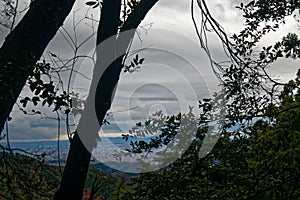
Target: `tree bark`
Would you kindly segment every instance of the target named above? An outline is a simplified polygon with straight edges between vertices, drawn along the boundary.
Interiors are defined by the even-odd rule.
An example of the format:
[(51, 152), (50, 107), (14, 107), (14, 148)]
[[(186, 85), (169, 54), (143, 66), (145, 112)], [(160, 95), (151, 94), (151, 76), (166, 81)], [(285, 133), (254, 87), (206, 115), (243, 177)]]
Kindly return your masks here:
[[(85, 134), (89, 135), (91, 142), (89, 146), (87, 146), (86, 142), (82, 142), (79, 132), (78, 128), (71, 140), (67, 161), (63, 174), (62, 179), (59, 190), (55, 194), (54, 200), (81, 200), (82, 198), (85, 182), (90, 162), (92, 148), (96, 145), (97, 137), (98, 130), (91, 128), (84, 130)], [(117, 34), (118, 28), (118, 24), (121, 6), (121, 0), (103, 0), (101, 12), (100, 21), (98, 26), (97, 41), (97, 45), (99, 44), (108, 38)], [(95, 109), (90, 105), (93, 100), (94, 96), (90, 96), (93, 92), (90, 91), (90, 93), (86, 101), (85, 106), (85, 111), (82, 115), (79, 124), (80, 127), (90, 115), (90, 112), (86, 110)], [(102, 62), (98, 59), (93, 73), (92, 85), (95, 85), (95, 79), (97, 80), (98, 73), (96, 67), (98, 66), (97, 62)], [(103, 121), (107, 110), (103, 112), (103, 115), (99, 116), (99, 121)], [(109, 54), (113, 54), (114, 50), (112, 46), (111, 48), (106, 50), (110, 52)], [(105, 94), (101, 97), (106, 99), (109, 95)]]
[[(67, 199), (77, 200), (81, 200), (84, 188), (85, 181), (91, 157), (91, 153), (97, 142), (99, 126), (101, 126), (105, 116), (111, 105), (114, 93), (122, 68), (122, 62), (130, 44), (131, 39), (134, 37), (135, 30), (144, 18), (149, 10), (151, 9), (158, 0), (142, 0), (139, 4), (138, 8), (131, 13), (128, 17), (127, 20), (121, 29), (121, 36), (123, 31), (126, 31), (132, 29), (125, 37), (118, 36), (118, 23), (120, 15), (121, 4), (121, 0), (103, 0), (100, 22), (99, 23), (97, 38), (97, 51), (97, 60), (93, 75), (90, 92), (85, 105), (85, 110), (81, 117), (77, 130), (71, 140), (70, 149), (67, 160), (60, 187), (55, 196), (54, 200), (63, 200)], [(96, 129), (91, 126), (84, 126), (85, 122), (87, 124), (94, 123), (98, 123), (98, 127)], [(91, 116), (92, 110), (96, 112), (95, 116)], [(111, 59), (113, 62), (109, 63)]]
[(39, 60), (48, 44), (55, 35), (61, 25), (62, 26), (65, 19), (72, 9), (75, 0), (34, 0), (31, 4), (29, 9), (23, 18), (10, 34), (6, 38), (0, 50), (0, 128), (0, 132), (2, 132), (4, 125), (26, 82), (27, 78), (33, 70), (35, 63)]

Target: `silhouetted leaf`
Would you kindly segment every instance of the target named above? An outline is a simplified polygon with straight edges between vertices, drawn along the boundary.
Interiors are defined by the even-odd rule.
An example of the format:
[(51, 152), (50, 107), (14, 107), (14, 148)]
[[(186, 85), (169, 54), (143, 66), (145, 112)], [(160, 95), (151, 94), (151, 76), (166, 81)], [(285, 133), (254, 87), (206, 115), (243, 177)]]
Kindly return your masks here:
[(93, 6), (99, 2), (93, 1), (89, 1), (85, 3), (85, 4), (89, 6)]

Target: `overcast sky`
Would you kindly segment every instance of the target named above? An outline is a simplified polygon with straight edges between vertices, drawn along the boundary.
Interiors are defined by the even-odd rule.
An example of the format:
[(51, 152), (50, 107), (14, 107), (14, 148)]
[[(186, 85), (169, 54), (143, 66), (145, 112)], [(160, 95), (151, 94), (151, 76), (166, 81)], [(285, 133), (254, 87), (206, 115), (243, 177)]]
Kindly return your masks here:
[[(210, 96), (212, 92), (218, 90), (218, 81), (213, 73), (206, 55), (199, 45), (195, 32), (190, 13), (190, 0), (160, 0), (148, 14), (137, 32), (140, 36), (135, 38), (132, 48), (132, 52), (139, 51), (139, 56), (145, 58), (145, 63), (138, 72), (122, 74), (111, 111), (114, 115), (110, 119), (113, 124), (104, 128), (104, 132), (108, 135), (115, 136), (124, 133), (138, 121), (143, 121), (155, 111), (162, 110), (167, 114), (176, 114), (180, 112), (186, 112), (189, 105), (197, 107), (197, 100)], [(9, 123), (10, 139), (15, 140), (36, 140), (55, 139), (57, 135), (57, 121), (46, 117), (57, 117), (47, 108), (38, 108), (44, 112), (43, 119), (39, 116), (24, 116), (16, 106), (12, 114), (14, 120)], [(234, 7), (242, 1), (236, 0), (216, 0), (207, 2), (213, 15), (229, 34), (237, 32), (241, 29), (243, 23), (240, 11)], [(75, 66), (84, 76), (76, 74), (71, 81), (73, 90), (80, 93), (81, 97), (85, 97), (90, 81), (85, 77), (91, 77), (93, 65), (90, 59), (83, 59)], [(294, 77), (300, 61), (289, 61), (281, 59), (269, 69), (270, 74), (285, 81)], [(46, 52), (52, 52), (64, 59), (70, 58), (73, 52), (61, 33), (58, 33), (51, 42)], [(63, 27), (74, 37), (72, 22), (75, 15), (75, 21), (79, 20), (86, 14), (87, 8), (83, 1), (78, 1)], [(300, 32), (294, 19), (288, 19), (288, 23), (275, 34), (273, 34), (263, 41), (263, 44), (277, 40), (289, 32)], [(92, 34), (91, 20), (86, 20), (77, 27), (77, 36), (79, 43)], [(220, 43), (217, 38), (211, 37), (209, 41), (212, 55), (220, 61), (225, 58)], [(78, 51), (83, 55), (92, 55), (95, 41), (91, 39)], [(99, 15), (97, 9), (87, 14), (97, 19)], [(2, 44), (6, 33), (5, 29), (1, 29), (0, 39)], [(45, 52), (45, 59), (49, 60), (48, 54)], [(60, 132), (65, 133), (63, 124)], [(28, 94), (25, 88), (22, 95)], [(200, 12), (196, 11), (196, 15), (198, 18)]]

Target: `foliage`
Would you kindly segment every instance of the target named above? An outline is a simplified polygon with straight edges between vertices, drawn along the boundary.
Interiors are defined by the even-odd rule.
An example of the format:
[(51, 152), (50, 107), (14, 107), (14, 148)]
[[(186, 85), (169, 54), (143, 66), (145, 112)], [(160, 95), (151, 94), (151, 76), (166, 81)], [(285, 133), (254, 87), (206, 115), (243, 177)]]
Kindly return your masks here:
[[(284, 58), (290, 58), (295, 59), (299, 58), (299, 40), (296, 33), (289, 33), (284, 37), (279, 39), (269, 46), (262, 46), (261, 41), (267, 37), (270, 33), (275, 32), (286, 22), (286, 18), (294, 14), (295, 21), (299, 22), (297, 11), (299, 11), (299, 1), (291, 1), (281, 0), (277, 1), (253, 0), (246, 4), (242, 3), (236, 7), (243, 12), (244, 26), (240, 32), (229, 37), (218, 23), (212, 17), (206, 5), (205, 1), (197, 1), (199, 7), (204, 14), (203, 15), (201, 30), (198, 30), (196, 22), (194, 21), (199, 38), (203, 48), (207, 51), (215, 72), (221, 83), (223, 90), (214, 95), (214, 99), (225, 98), (226, 114), (225, 127), (229, 128), (237, 125), (241, 126), (246, 126), (254, 119), (260, 117), (269, 116), (269, 109), (275, 105), (280, 104), (278, 97), (284, 85), (289, 85), (289, 83), (283, 83), (271, 77), (268, 73), (268, 69), (278, 60)], [(224, 50), (230, 60), (228, 66), (219, 63), (214, 60), (208, 49), (206, 37), (206, 32), (211, 31), (207, 28), (210, 25), (224, 45)], [(192, 15), (193, 19), (196, 16)]]
[(20, 154), (7, 151), (3, 150), (1, 153), (0, 168), (0, 173), (1, 179), (0, 183), (1, 191), (0, 196), (4, 199), (27, 199), (51, 199), (53, 196), (58, 183), (59, 178), (59, 174), (57, 168), (49, 166), (43, 164), (43, 156), (37, 159)]
[(123, 68), (125, 69), (123, 70), (125, 74), (127, 72), (132, 73), (139, 70), (145, 59), (146, 58), (139, 58), (138, 54), (136, 54), (134, 58), (132, 60), (129, 65), (124, 64)]
[(292, 91), (288, 88), (282, 91), (282, 102), (277, 108), (278, 114), (276, 115), (274, 124), (269, 124), (269, 119), (261, 119), (243, 130), (224, 131), (213, 150), (206, 157), (199, 159), (199, 150), (208, 127), (199, 128), (195, 139), (190, 147), (180, 159), (159, 171), (146, 173), (134, 180), (132, 184), (135, 186), (135, 190), (127, 193), (125, 199), (231, 199), (296, 199), (300, 197), (299, 183), (300, 169), (300, 125), (300, 102), (296, 100), (296, 96), (293, 93), (285, 91)]
[(85, 186), (85, 191), (86, 197), (91, 198), (91, 194), (95, 197), (92, 199), (113, 199), (114, 195), (114, 191), (115, 191), (118, 185), (118, 179), (108, 174), (101, 171), (101, 169), (98, 169), (92, 166), (89, 169), (87, 178)]
[[(0, 189), (1, 187), (0, 195), (0, 199), (26, 200), (29, 199), (52, 199), (61, 179), (58, 166), (52, 166), (44, 163), (44, 155), (36, 155), (36, 157), (29, 157), (24, 155), (25, 151), (21, 154), (8, 151), (3, 146), (3, 150), (1, 154), (0, 167)], [(83, 199), (113, 199), (113, 192), (117, 189), (118, 179), (111, 176), (92, 166), (89, 169), (87, 178), (85, 191)]]
[[(206, 126), (200, 126), (195, 139), (190, 147), (180, 159), (159, 171), (143, 174), (132, 183), (135, 187), (134, 191), (127, 193), (126, 199), (300, 199), (299, 185), (300, 167), (299, 163), (300, 137), (300, 115), (299, 86), (300, 70), (298, 71), (297, 78), (287, 83), (281, 83), (271, 78), (266, 71), (267, 67), (281, 58), (299, 59), (299, 41), (297, 33), (290, 33), (272, 45), (264, 47), (256, 53), (260, 47), (259, 43), (263, 37), (276, 30), (285, 22), (285, 18), (293, 14), (300, 8), (299, 1), (271, 1), (259, 0), (250, 2), (246, 5), (242, 4), (237, 7), (244, 12), (245, 26), (241, 32), (232, 36), (230, 41), (224, 34), (216, 21), (212, 20), (209, 13), (202, 14), (207, 20), (203, 23), (211, 23), (212, 29), (217, 32), (222, 41), (231, 61), (230, 65), (226, 68), (221, 68), (216, 62), (212, 61), (220, 70), (222, 83), (224, 90), (215, 94), (213, 98), (200, 105), (205, 108), (207, 112), (202, 114), (200, 122), (206, 121)], [(199, 150), (203, 143), (209, 125), (210, 114), (216, 111), (212, 103), (225, 97), (226, 117), (222, 134), (212, 151), (204, 158), (199, 158)], [(133, 149), (146, 149), (152, 144), (142, 143), (136, 143)], [(197, 1), (202, 11), (206, 11), (204, 1)], [(202, 25), (203, 30), (208, 26)]]
[[(263, 47), (258, 54), (255, 50), (263, 37), (269, 33), (278, 29), (281, 24), (285, 22), (285, 17), (293, 14), (300, 6), (298, 1), (273, 1), (259, 0), (250, 2), (246, 5), (242, 4), (238, 7), (244, 12), (245, 28), (239, 34), (235, 34), (231, 37), (232, 41), (225, 44), (232, 63), (226, 68), (222, 70), (221, 75), (224, 91), (214, 95), (214, 99), (205, 101), (201, 106), (204, 111), (200, 120), (205, 126), (200, 127), (194, 140), (190, 147), (180, 159), (160, 171), (143, 174), (134, 181), (135, 191), (122, 190), (125, 181), (120, 181), (116, 195), (125, 199), (200, 199), (281, 199), (286, 198), (295, 199), (300, 197), (300, 192), (298, 188), (299, 170), (299, 146), (300, 138), (299, 121), (300, 117), (299, 90), (295, 92), (299, 85), (299, 78), (286, 84), (279, 83), (271, 78), (266, 71), (267, 67), (281, 57), (296, 59), (300, 58), (300, 41), (297, 34), (290, 33), (271, 46)], [(36, 170), (45, 169), (38, 163), (33, 168), (25, 158), (21, 157), (22, 163), (16, 162), (15, 157), (3, 152), (1, 164), (1, 189), (5, 198), (46, 199), (53, 195), (55, 184), (49, 183), (48, 176), (39, 175)], [(49, 73), (49, 65), (45, 63), (40, 63), (35, 68), (28, 80), (29, 87), (35, 96), (23, 98), (20, 102), (24, 107), (31, 101), (35, 107), (40, 101), (43, 105), (54, 106), (53, 111), (58, 111), (64, 107), (65, 115), (69, 113), (72, 105), (71, 94), (67, 92), (58, 93)], [(211, 112), (215, 112), (211, 102), (222, 98), (224, 95), (226, 100), (226, 121), (222, 135), (215, 147), (206, 157), (200, 159), (198, 153), (208, 128)], [(177, 132), (178, 122), (188, 115), (180, 115), (171, 117), (159, 116), (166, 127), (160, 127), (161, 134), (148, 143), (142, 141), (131, 144), (131, 153), (151, 152), (155, 148), (170, 144)], [(107, 187), (115, 182), (105, 183), (106, 175), (96, 173), (95, 178), (90, 181), (84, 197), (89, 198), (92, 193), (96, 199), (95, 190), (103, 189), (109, 191)], [(123, 1), (123, 14), (120, 18), (119, 29), (123, 26), (129, 14), (135, 10), (138, 5), (139, 1)], [(138, 59), (137, 55), (129, 66), (125, 65), (124, 71), (132, 72), (142, 64), (144, 59)], [(7, 11), (6, 16), (14, 15), (11, 1), (6, 1)], [(87, 5), (95, 8), (102, 5), (100, 1), (87, 1)], [(143, 134), (142, 124), (138, 124), (133, 131)], [(144, 126), (155, 125), (155, 121), (147, 121)], [(231, 132), (225, 129), (236, 126), (240, 126)], [(46, 75), (49, 80), (45, 82), (41, 77)], [(41, 112), (33, 110), (34, 115)], [(27, 189), (30, 185), (33, 190)], [(279, 89), (284, 86), (283, 91)]]
[[(36, 108), (38, 105), (51, 107), (53, 108), (52, 112), (62, 111), (68, 118), (68, 114), (71, 113), (75, 116), (81, 112), (84, 106), (84, 102), (79, 95), (79, 94), (69, 90), (69, 82), (66, 89), (64, 85), (66, 81), (61, 79), (61, 76), (63, 76), (63, 72), (67, 70), (70, 71), (70, 76), (72, 76), (73, 70), (67, 67), (67, 63), (72, 62), (72, 69), (77, 61), (72, 61), (73, 59), (76, 60), (80, 57), (75, 54), (74, 57), (61, 66), (55, 66), (62, 60), (59, 56), (53, 53), (49, 53), (51, 59), (53, 63), (52, 65), (44, 60), (40, 61), (28, 70), (31, 73), (27, 79), (27, 85), (32, 93), (30, 96), (22, 97), (19, 101), (22, 106), (19, 106), (19, 108), (25, 115), (30, 114), (32, 115), (37, 114), (42, 115), (41, 111), (34, 109), (30, 110), (26, 110), (26, 107), (30, 101)], [(130, 62), (130, 64), (122, 63), (123, 71), (131, 73), (138, 71), (146, 58), (141, 58), (136, 53)], [(132, 0), (134, 1), (123, 1), (124, 6), (123, 10), (127, 10), (126, 11), (125, 19), (138, 5), (139, 1)], [(94, 0), (96, 1), (87, 1), (85, 5), (95, 8), (102, 4), (102, 1)], [(74, 50), (76, 53), (81, 46), (91, 38), (89, 37), (79, 45), (74, 44)], [(105, 118), (104, 120), (104, 124), (109, 123)], [(76, 27), (74, 27), (74, 31), (76, 31)], [(127, 54), (124, 63), (127, 59)], [(122, 21), (123, 24), (126, 21)], [(71, 33), (67, 33), (68, 35)]]
[[(63, 93), (58, 93), (59, 89), (59, 84), (56, 84), (52, 79), (50, 68), (50, 64), (43, 61), (44, 62), (37, 63), (32, 73), (28, 78), (28, 84), (30, 89), (34, 95), (33, 97), (23, 97), (20, 101), (24, 109), (28, 102), (32, 102), (34, 106), (37, 106), (39, 102), (43, 102), (40, 104), (43, 106), (47, 104), (49, 107), (53, 105), (54, 106), (53, 111), (57, 111), (65, 107), (64, 113), (67, 114), (70, 112), (70, 108), (72, 104), (72, 96), (65, 91), (61, 92)], [(39, 112), (33, 111), (33, 113), (38, 114), (42, 114)], [(22, 109), (25, 115), (27, 112)], [(74, 100), (75, 94), (73, 98)]]

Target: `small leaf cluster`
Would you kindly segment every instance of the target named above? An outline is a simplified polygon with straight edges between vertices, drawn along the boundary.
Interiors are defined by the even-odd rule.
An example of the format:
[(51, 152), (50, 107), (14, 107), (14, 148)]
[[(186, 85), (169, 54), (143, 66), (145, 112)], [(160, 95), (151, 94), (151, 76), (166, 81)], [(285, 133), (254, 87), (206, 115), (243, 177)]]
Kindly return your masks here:
[[(37, 63), (32, 73), (28, 78), (27, 82), (31, 91), (35, 95), (32, 97), (23, 97), (20, 101), (24, 109), (28, 103), (28, 102), (32, 102), (34, 106), (37, 106), (40, 101), (42, 106), (48, 105), (48, 107), (53, 106), (53, 111), (57, 111), (62, 109), (64, 106), (65, 110), (64, 111), (67, 115), (70, 111), (70, 107), (72, 106), (72, 99), (66, 91), (62, 91), (62, 93), (58, 93), (59, 89), (55, 84), (51, 77), (50, 70), (51, 69), (50, 64), (43, 61), (44, 62)], [(36, 111), (34, 112), (40, 115), (40, 112)], [(25, 114), (28, 113), (22, 109)], [(48, 77), (48, 81), (44, 80)]]
[(261, 22), (265, 21), (284, 22), (284, 17), (292, 14), (295, 10), (300, 8), (300, 2), (298, 1), (282, 0), (271, 1), (261, 0), (252, 0), (245, 5), (242, 2), (237, 8), (241, 9), (244, 13), (243, 17), (249, 21), (256, 21)]
[(131, 12), (132, 14), (132, 11), (138, 7), (140, 1), (138, 0), (124, 0), (126, 1), (122, 1), (123, 5), (121, 18), (120, 19), (119, 24), (120, 28), (125, 22), (127, 18), (130, 14)]
[[(123, 140), (127, 141), (131, 138), (136, 138), (138, 135), (143, 137), (155, 134), (157, 129), (161, 133), (156, 136), (152, 136), (149, 142), (143, 140), (135, 141), (130, 141), (129, 143), (131, 147), (130, 149), (127, 149), (127, 151), (133, 153), (152, 152), (152, 149), (157, 149), (161, 147), (169, 144), (174, 138), (178, 132), (180, 126), (181, 118), (181, 114), (170, 116), (164, 116), (161, 111), (157, 111), (153, 116), (160, 117), (160, 120), (153, 118), (146, 121), (142, 131), (141, 129), (142, 125), (140, 121), (137, 125), (130, 130), (130, 134), (123, 135)], [(143, 132), (143, 134), (140, 133)]]
[(138, 71), (143, 63), (145, 59), (146, 58), (139, 58), (138, 54), (136, 54), (136, 55), (132, 60), (129, 65), (124, 65), (123, 70), (125, 74), (127, 72), (132, 73)]

